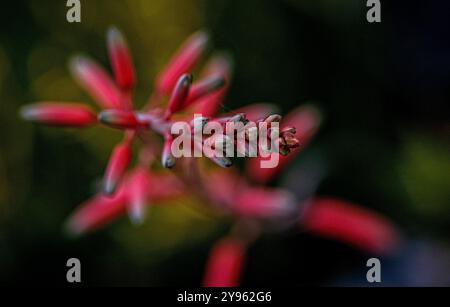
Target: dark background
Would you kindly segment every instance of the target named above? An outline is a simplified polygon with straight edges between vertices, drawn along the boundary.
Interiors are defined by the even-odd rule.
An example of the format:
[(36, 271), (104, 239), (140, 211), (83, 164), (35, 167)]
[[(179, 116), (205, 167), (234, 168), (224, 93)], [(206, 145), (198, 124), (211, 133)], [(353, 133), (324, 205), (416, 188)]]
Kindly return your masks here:
[[(102, 230), (77, 240), (66, 238), (61, 227), (72, 210), (92, 193), (96, 179), (101, 178), (110, 150), (121, 135), (107, 129), (97, 128), (80, 131), (42, 127), (21, 121), (17, 114), (20, 106), (30, 102), (49, 99), (92, 102), (72, 80), (67, 68), (67, 59), (77, 51), (88, 53), (107, 64), (104, 34), (109, 25), (116, 24), (128, 38), (138, 72), (137, 104), (142, 105), (149, 93), (156, 74), (184, 38), (196, 29), (205, 28), (211, 31), (215, 48), (228, 50), (235, 59), (234, 81), (225, 106), (231, 108), (254, 102), (275, 102), (283, 112), (304, 103), (314, 103), (324, 112), (324, 124), (316, 138), (279, 182), (295, 191), (295, 177), (312, 161), (326, 172), (317, 194), (341, 197), (373, 209), (391, 218), (411, 241), (398, 256), (385, 260), (383, 280), (390, 285), (449, 285), (450, 179), (448, 102), (450, 97), (450, 4), (445, 1), (382, 1), (382, 23), (367, 23), (365, 1), (297, 0), (137, 1), (82, 1), (82, 24), (67, 24), (65, 1), (9, 1), (1, 4), (0, 17), (0, 284), (65, 285), (66, 259), (73, 257), (81, 259), (83, 285), (199, 285), (209, 246), (226, 232), (227, 222), (211, 221), (180, 206), (154, 209), (142, 227), (133, 227), (125, 217)], [(342, 244), (294, 231), (265, 235), (250, 249), (243, 285), (330, 285), (364, 284), (366, 255)]]

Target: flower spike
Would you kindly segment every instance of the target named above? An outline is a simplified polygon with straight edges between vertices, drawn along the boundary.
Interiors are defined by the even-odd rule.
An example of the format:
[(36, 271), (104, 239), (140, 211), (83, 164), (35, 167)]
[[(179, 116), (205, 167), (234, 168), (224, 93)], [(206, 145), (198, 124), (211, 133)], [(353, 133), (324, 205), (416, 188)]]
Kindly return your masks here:
[(204, 278), (203, 285), (209, 287), (233, 287), (239, 285), (243, 267), (246, 250), (244, 243), (234, 238), (226, 238), (216, 243), (210, 253)]

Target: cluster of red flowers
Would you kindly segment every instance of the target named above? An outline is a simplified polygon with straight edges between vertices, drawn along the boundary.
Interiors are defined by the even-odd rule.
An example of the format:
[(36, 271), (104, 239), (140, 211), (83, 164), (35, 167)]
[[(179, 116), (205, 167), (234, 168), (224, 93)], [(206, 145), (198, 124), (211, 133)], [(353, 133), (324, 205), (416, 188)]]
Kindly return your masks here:
[[(254, 104), (221, 116), (217, 114), (231, 81), (231, 62), (226, 54), (213, 54), (205, 66), (198, 81), (194, 83), (191, 72), (205, 53), (209, 36), (203, 32), (194, 33), (180, 48), (157, 78), (154, 90), (147, 104), (140, 110), (135, 110), (133, 104), (133, 92), (136, 81), (132, 58), (125, 40), (116, 28), (108, 30), (107, 43), (114, 78), (93, 60), (83, 56), (75, 57), (71, 62), (71, 70), (79, 84), (92, 96), (102, 110), (97, 114), (88, 106), (75, 103), (43, 102), (23, 107), (21, 114), (25, 119), (52, 125), (79, 127), (86, 127), (99, 122), (125, 131), (123, 140), (114, 148), (106, 169), (101, 191), (79, 207), (69, 219), (67, 226), (72, 233), (81, 234), (104, 225), (127, 211), (135, 224), (142, 222), (146, 207), (167, 199), (172, 199), (189, 193), (198, 197), (201, 202), (213, 207), (220, 213), (235, 216), (236, 223), (229, 235), (216, 244), (212, 249), (205, 273), (204, 286), (231, 286), (239, 284), (247, 248), (262, 232), (267, 221), (283, 223), (295, 217), (297, 227), (340, 240), (357, 247), (376, 253), (390, 252), (397, 243), (398, 235), (394, 227), (384, 218), (374, 213), (347, 202), (330, 198), (314, 198), (299, 204), (291, 193), (285, 189), (267, 187), (266, 183), (277, 175), (296, 154), (308, 143), (320, 125), (320, 113), (311, 106), (298, 107), (284, 118), (272, 113), (272, 106), (265, 104)], [(203, 114), (204, 119), (225, 123), (229, 121), (253, 121), (280, 122), (282, 132), (278, 140), (280, 151), (271, 153), (279, 156), (279, 165), (274, 168), (261, 168), (261, 157), (248, 159), (245, 174), (239, 174), (231, 169), (209, 168), (202, 167), (201, 160), (192, 158), (181, 158), (174, 171), (155, 170), (152, 166), (157, 156), (161, 156), (162, 165), (167, 168), (175, 167), (175, 159), (171, 152), (173, 137), (170, 128), (175, 118), (191, 122), (193, 113)], [(129, 170), (133, 154), (132, 144), (138, 140), (142, 143), (135, 168)], [(228, 157), (210, 157), (212, 161), (225, 168), (232, 164)]]

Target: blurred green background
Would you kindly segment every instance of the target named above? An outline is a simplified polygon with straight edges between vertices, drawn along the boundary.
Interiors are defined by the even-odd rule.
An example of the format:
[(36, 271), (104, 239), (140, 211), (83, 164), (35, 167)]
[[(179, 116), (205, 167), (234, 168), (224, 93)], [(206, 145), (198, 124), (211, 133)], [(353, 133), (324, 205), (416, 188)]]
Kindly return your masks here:
[[(438, 1), (416, 2), (404, 1), (382, 2), (382, 23), (373, 25), (367, 22), (365, 1), (301, 0), (202, 0), (154, 0), (82, 1), (82, 23), (66, 22), (66, 1), (8, 1), (0, 11), (0, 284), (65, 284), (66, 260), (74, 256), (81, 259), (84, 285), (199, 285), (210, 245), (227, 231), (228, 223), (212, 220), (182, 205), (153, 208), (143, 226), (134, 228), (125, 216), (105, 229), (75, 240), (64, 237), (62, 224), (73, 209), (92, 194), (97, 179), (101, 177), (111, 149), (121, 135), (113, 130), (100, 127), (79, 131), (38, 126), (22, 121), (18, 116), (18, 109), (26, 103), (43, 100), (92, 102), (71, 78), (67, 66), (68, 57), (80, 51), (91, 55), (107, 66), (105, 31), (113, 23), (127, 35), (139, 77), (136, 104), (141, 106), (148, 96), (155, 76), (186, 36), (203, 27), (212, 33), (214, 48), (228, 50), (235, 59), (235, 75), (226, 106), (232, 108), (255, 102), (274, 102), (284, 112), (303, 103), (314, 102), (324, 113), (324, 125), (311, 145), (296, 161), (280, 182), (295, 191), (298, 187), (292, 181), (312, 160), (326, 170), (317, 194), (338, 196), (364, 205), (392, 218), (415, 244), (413, 250), (437, 246), (437, 253), (448, 252), (450, 228), (450, 172), (449, 145), (450, 51), (448, 13), (450, 5)], [(358, 266), (364, 270), (366, 256), (344, 245), (293, 231), (266, 235), (251, 248), (243, 285), (299, 284), (346, 284), (346, 277)], [(413, 284), (400, 269), (392, 277), (393, 284)], [(450, 277), (449, 258), (443, 257), (444, 271)], [(393, 262), (393, 267), (402, 268), (403, 255)], [(439, 282), (450, 284), (448, 276)], [(426, 282), (418, 278), (417, 285)], [(442, 266), (433, 269), (443, 271)]]

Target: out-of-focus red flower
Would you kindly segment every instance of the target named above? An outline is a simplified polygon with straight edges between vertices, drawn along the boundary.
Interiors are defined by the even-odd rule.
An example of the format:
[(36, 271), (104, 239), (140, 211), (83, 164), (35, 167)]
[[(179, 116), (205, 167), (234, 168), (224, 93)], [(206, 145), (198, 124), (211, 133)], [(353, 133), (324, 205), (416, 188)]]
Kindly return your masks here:
[[(93, 231), (111, 222), (123, 214), (128, 210), (135, 210), (136, 205), (141, 206), (143, 203), (145, 207), (155, 202), (159, 202), (169, 200), (180, 196), (184, 188), (180, 181), (173, 174), (167, 174), (153, 173), (147, 170), (141, 169), (133, 171), (125, 178), (123, 183), (117, 190), (115, 194), (109, 196), (99, 193), (79, 206), (70, 217), (66, 225), (68, 232), (75, 235), (79, 235)], [(134, 222), (139, 222), (143, 217), (144, 211), (140, 211), (138, 216), (133, 216), (133, 218), (139, 218)], [(146, 174), (142, 175), (145, 170)]]
[(138, 167), (130, 173), (127, 186), (128, 188), (129, 201), (128, 208), (129, 215), (132, 221), (137, 224), (141, 224), (144, 218), (145, 212), (145, 208), (149, 193), (146, 191), (151, 188), (151, 182), (148, 170), (142, 167)]
[(315, 198), (307, 205), (307, 209), (301, 220), (302, 227), (314, 233), (348, 243), (348, 244), (366, 251), (373, 252), (377, 254), (383, 254), (391, 252), (397, 247), (400, 239), (398, 231), (388, 219), (370, 210), (349, 202), (332, 198), (320, 197), (322, 198)]
[(70, 65), (72, 73), (81, 86), (86, 90), (99, 105), (102, 108), (123, 108), (122, 99), (122, 94), (114, 82), (103, 68), (91, 59), (84, 56), (77, 56), (72, 59)]
[(42, 123), (52, 125), (72, 127), (84, 127), (89, 126), (97, 122), (96, 116), (90, 107), (80, 104), (65, 104), (50, 102), (44, 102), (26, 106), (21, 109), (21, 116), (28, 120)]
[(124, 37), (115, 27), (111, 27), (108, 31), (107, 36), (107, 42), (109, 53), (110, 60), (114, 73), (115, 78), (118, 85), (123, 91), (128, 91), (134, 87), (135, 83), (135, 74), (134, 67), (131, 55)]
[(157, 87), (160, 92), (169, 95), (182, 74), (192, 71), (193, 67), (197, 64), (204, 52), (209, 39), (208, 35), (204, 32), (197, 32), (192, 35), (180, 48), (172, 58), (167, 66), (160, 74), (157, 80)]
[(182, 74), (179, 78), (175, 86), (168, 104), (166, 111), (165, 118), (168, 119), (174, 113), (182, 109), (188, 96), (190, 87), (192, 82), (192, 75), (188, 74)]
[(73, 235), (80, 235), (88, 231), (92, 231), (113, 220), (124, 213), (126, 208), (127, 194), (125, 187), (121, 187), (118, 192), (111, 197), (105, 195), (101, 193), (93, 197), (80, 205), (77, 209), (75, 213), (71, 216), (66, 225), (66, 228), (69, 233)]
[(125, 173), (128, 166), (131, 161), (132, 154), (131, 141), (127, 139), (125, 141), (117, 145), (114, 149), (108, 164), (105, 174), (103, 182), (103, 189), (106, 194), (110, 195), (114, 193), (118, 185)]
[(282, 217), (294, 211), (296, 207), (295, 198), (291, 193), (286, 190), (273, 188), (259, 187), (247, 187), (235, 194), (235, 198), (233, 202), (233, 210), (235, 214), (255, 218), (273, 218)]
[(234, 287), (239, 285), (242, 273), (246, 250), (245, 245), (239, 240), (232, 238), (227, 238), (221, 240), (215, 244), (210, 253), (206, 268), (203, 285), (209, 287)]

